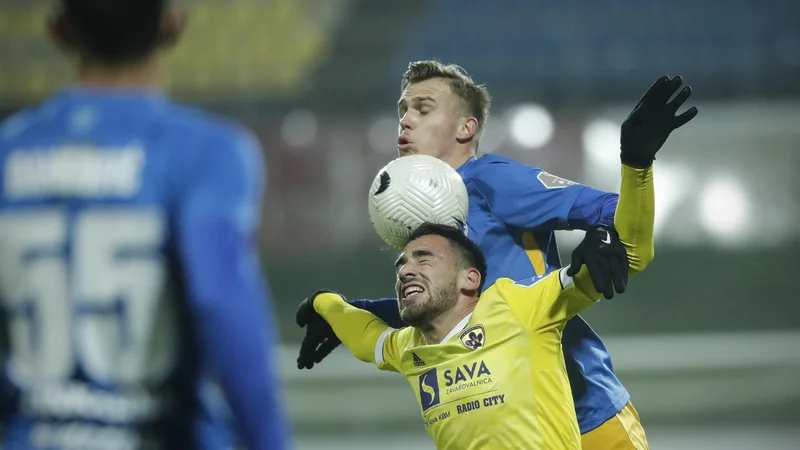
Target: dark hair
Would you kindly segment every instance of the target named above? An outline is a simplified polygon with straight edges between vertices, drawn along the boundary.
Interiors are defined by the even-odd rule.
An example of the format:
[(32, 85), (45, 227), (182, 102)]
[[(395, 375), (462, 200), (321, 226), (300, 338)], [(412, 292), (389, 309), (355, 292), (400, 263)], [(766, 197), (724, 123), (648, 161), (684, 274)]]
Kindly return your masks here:
[(481, 276), (481, 280), (478, 289), (478, 295), (482, 291), (487, 275), (487, 265), (485, 257), (478, 245), (468, 238), (460, 229), (449, 226), (430, 223), (424, 223), (415, 230), (410, 237), (409, 242), (424, 236), (433, 235), (439, 236), (445, 238), (456, 252), (456, 262), (462, 268), (474, 268), (478, 270)]
[(76, 42), (87, 55), (104, 63), (116, 65), (139, 61), (149, 55), (157, 47), (164, 11), (169, 0), (61, 0), (63, 7), (64, 17), (68, 23), (69, 31)]

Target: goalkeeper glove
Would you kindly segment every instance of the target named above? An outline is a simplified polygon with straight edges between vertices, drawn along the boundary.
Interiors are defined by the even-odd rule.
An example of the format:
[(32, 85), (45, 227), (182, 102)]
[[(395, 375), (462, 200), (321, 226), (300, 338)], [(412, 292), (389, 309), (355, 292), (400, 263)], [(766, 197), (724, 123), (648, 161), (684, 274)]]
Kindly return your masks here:
[(621, 293), (625, 291), (628, 278), (629, 263), (625, 249), (616, 230), (610, 227), (600, 225), (596, 225), (588, 229), (584, 238), (572, 253), (572, 260), (566, 274), (571, 277), (576, 275), (584, 264), (587, 268), (595, 290), (600, 293), (607, 299), (613, 298), (614, 292)]
[(321, 290), (314, 293), (300, 303), (296, 316), (296, 322), (301, 328), (306, 327), (306, 333), (301, 345), (300, 351), (297, 361), (297, 366), (299, 370), (305, 368), (309, 369), (313, 368), (314, 364), (320, 362), (338, 346), (341, 342), (334, 332), (332, 328), (328, 323), (314, 308), (313, 303), (315, 298), (322, 293), (331, 293), (341, 295), (333, 291)]
[(697, 115), (698, 111), (696, 107), (691, 108), (679, 115), (675, 115), (680, 106), (693, 94), (690, 86), (684, 86), (670, 102), (669, 100), (678, 90), (684, 82), (680, 76), (671, 77), (663, 76), (656, 81), (646, 92), (633, 110), (623, 123), (621, 129), (621, 159), (623, 164), (637, 168), (646, 168), (653, 164), (656, 154), (666, 141), (671, 132), (687, 123)]

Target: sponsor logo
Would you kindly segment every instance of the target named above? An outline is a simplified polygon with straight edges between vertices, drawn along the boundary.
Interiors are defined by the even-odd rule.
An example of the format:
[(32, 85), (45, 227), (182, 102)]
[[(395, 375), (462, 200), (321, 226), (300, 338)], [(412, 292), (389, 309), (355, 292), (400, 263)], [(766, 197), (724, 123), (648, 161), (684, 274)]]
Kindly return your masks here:
[(426, 372), (419, 376), (419, 392), (420, 404), (423, 412), (440, 403), (440, 396), (437, 369), (434, 368)]

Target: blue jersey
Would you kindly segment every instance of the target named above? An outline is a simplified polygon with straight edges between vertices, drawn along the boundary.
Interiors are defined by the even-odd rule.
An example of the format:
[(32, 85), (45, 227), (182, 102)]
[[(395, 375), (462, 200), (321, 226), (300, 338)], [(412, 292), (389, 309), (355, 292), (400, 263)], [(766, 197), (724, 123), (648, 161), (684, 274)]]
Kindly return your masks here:
[(0, 126), (0, 291), (7, 350), (4, 354), (0, 390), (5, 449), (182, 449), (223, 448), (224, 432), (204, 394), (209, 379), (222, 388), (245, 444), (252, 449), (285, 449), (288, 432), (269, 352), (275, 335), (254, 239), (264, 184), (260, 146), (252, 135), (237, 126), (175, 104), (153, 92), (68, 89), (36, 107), (11, 117)]
[[(554, 230), (586, 229), (596, 224), (612, 225), (619, 195), (595, 190), (501, 156), (487, 155), (471, 159), (458, 169), (466, 185), (469, 195), (469, 212), (465, 232), (478, 245), (486, 256), (488, 269), (485, 287), (491, 286), (498, 278), (507, 277), (519, 281), (536, 280), (561, 267)], [(628, 403), (630, 396), (615, 375), (609, 354), (599, 337), (579, 315), (568, 322), (563, 333), (562, 344), (581, 434), (597, 427), (615, 415)], [(399, 317), (396, 299), (362, 300), (352, 302), (357, 306), (371, 311), (394, 327), (404, 326)]]

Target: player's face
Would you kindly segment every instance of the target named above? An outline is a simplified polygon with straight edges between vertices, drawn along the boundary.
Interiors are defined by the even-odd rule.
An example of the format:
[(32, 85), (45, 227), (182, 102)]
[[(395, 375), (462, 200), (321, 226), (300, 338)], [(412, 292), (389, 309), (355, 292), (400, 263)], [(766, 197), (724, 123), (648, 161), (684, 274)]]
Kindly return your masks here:
[(459, 129), (464, 120), (459, 113), (459, 98), (452, 93), (447, 80), (440, 78), (434, 78), (409, 85), (402, 94), (398, 104), (399, 126), (398, 153), (400, 157), (412, 154), (420, 154), (432, 156), (445, 160), (456, 149)]
[(459, 295), (459, 271), (455, 263), (453, 251), (449, 242), (440, 236), (430, 235), (418, 238), (407, 245), (396, 264), (396, 291), (401, 319), (411, 326), (423, 326), (453, 307), (457, 302)]

